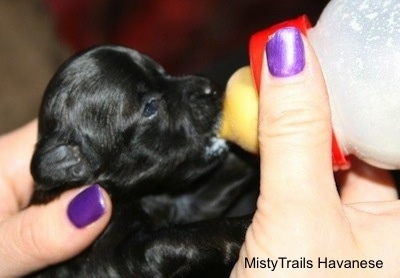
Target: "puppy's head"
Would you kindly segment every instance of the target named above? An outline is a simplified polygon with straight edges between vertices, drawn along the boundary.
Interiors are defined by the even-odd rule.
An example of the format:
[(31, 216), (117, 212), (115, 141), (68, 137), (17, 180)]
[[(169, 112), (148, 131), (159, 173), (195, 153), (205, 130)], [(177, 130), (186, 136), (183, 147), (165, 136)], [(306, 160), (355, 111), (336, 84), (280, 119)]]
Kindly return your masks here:
[(84, 184), (99, 183), (110, 190), (126, 190), (139, 185), (145, 180), (147, 185), (156, 184), (162, 180), (176, 184), (196, 178), (218, 162), (226, 151), (226, 144), (216, 137), (222, 106), (223, 93), (206, 78), (195, 76), (172, 76), (165, 73), (162, 67), (147, 57), (131, 49), (113, 46), (101, 46), (74, 56), (63, 64), (49, 83), (42, 102), (39, 118), (39, 139), (32, 159), (31, 170), (39, 191), (63, 190)]

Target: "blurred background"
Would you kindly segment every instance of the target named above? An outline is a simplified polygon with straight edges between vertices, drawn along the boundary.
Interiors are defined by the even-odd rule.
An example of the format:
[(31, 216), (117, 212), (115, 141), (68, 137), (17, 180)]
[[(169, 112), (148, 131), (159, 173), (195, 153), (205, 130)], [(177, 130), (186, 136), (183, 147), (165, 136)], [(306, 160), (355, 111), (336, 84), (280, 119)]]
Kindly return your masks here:
[(82, 49), (95, 45), (108, 43), (119, 44), (134, 48), (150, 56), (165, 67), (167, 71), (175, 74), (194, 73), (206, 73), (223, 84), (234, 70), (247, 63), (247, 44), (251, 34), (272, 24), (304, 14), (308, 15), (314, 24), (328, 0), (156, 0), (0, 0), (0, 134), (20, 126), (36, 116), (43, 91), (56, 68), (71, 54)]

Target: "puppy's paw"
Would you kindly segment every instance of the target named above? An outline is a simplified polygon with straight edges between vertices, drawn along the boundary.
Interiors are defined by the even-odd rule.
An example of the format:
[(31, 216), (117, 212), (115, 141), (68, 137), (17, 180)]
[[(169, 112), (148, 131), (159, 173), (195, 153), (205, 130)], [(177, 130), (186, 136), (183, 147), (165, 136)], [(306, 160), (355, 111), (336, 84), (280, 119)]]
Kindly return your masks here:
[(50, 148), (40, 149), (42, 148), (37, 149), (32, 159), (31, 170), (33, 176), (38, 185), (38, 189), (46, 190), (65, 185), (84, 183), (90, 176), (90, 168), (88, 163), (77, 146), (69, 145), (58, 145)]

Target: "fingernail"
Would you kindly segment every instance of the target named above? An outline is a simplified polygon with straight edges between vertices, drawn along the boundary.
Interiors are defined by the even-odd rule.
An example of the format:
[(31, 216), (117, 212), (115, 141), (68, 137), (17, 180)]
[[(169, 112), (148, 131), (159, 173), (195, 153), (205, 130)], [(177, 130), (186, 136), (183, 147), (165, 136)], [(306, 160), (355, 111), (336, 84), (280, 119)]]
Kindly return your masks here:
[(94, 222), (100, 218), (104, 214), (106, 207), (104, 198), (102, 194), (100, 186), (95, 184), (87, 188), (81, 192), (72, 200), (68, 206), (67, 210), (67, 214), (70, 221), (78, 228), (82, 228)]
[(300, 31), (294, 27), (286, 27), (288, 28), (283, 28), (274, 33), (266, 46), (266, 53), (269, 72), (276, 77), (289, 77), (299, 73), (305, 68), (305, 55), (304, 46)]

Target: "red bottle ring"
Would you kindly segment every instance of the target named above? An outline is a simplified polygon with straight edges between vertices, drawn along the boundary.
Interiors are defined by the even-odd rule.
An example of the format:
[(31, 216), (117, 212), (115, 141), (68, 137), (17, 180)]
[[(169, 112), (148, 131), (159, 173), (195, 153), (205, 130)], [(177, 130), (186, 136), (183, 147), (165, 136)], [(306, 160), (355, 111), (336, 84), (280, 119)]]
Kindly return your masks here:
[[(264, 61), (264, 56), (265, 48), (266, 44), (270, 37), (272, 35), (278, 30), (284, 27), (296, 27), (301, 31), (303, 35), (307, 36), (307, 30), (312, 27), (311, 23), (306, 15), (303, 15), (295, 19), (285, 21), (263, 30), (256, 33), (251, 36), (249, 44), (249, 52), (250, 64), (255, 85), (258, 92), (260, 91), (261, 76), (262, 68)], [(345, 156), (339, 145), (334, 132), (332, 132), (332, 158), (333, 166), (334, 170), (344, 170), (350, 168), (350, 161), (348, 156)]]

